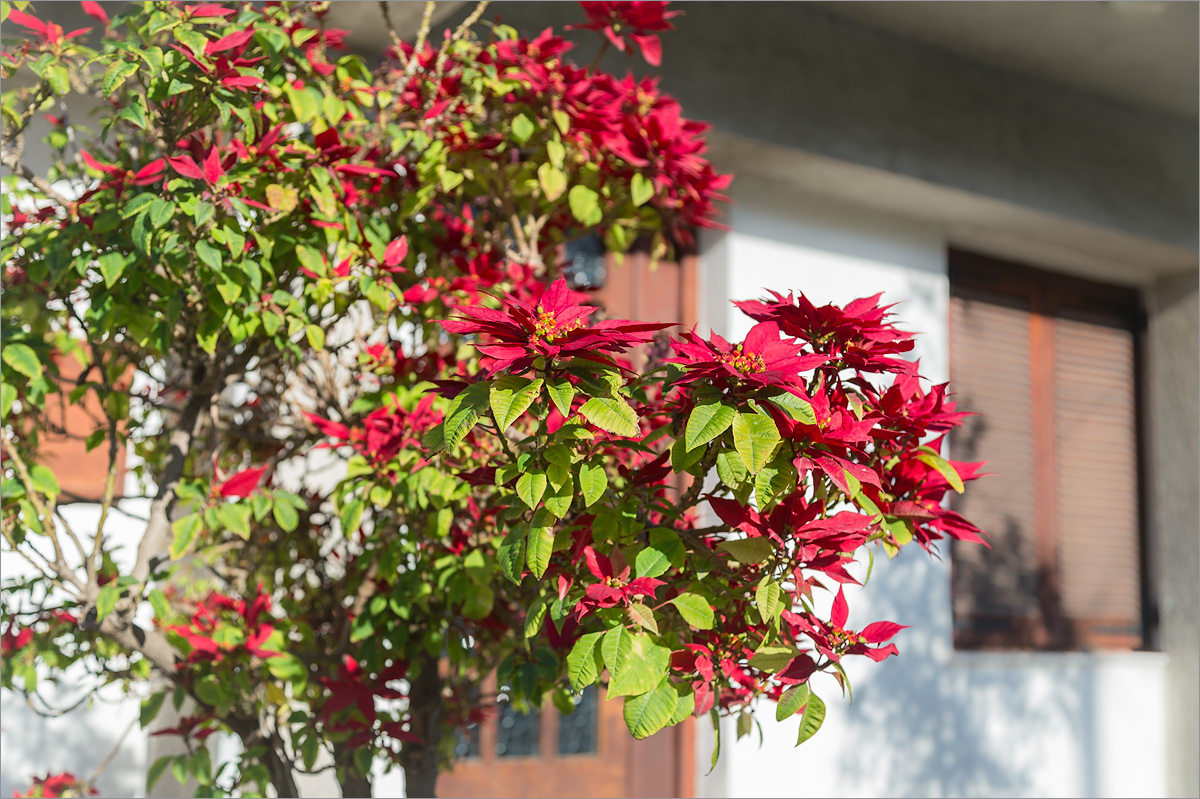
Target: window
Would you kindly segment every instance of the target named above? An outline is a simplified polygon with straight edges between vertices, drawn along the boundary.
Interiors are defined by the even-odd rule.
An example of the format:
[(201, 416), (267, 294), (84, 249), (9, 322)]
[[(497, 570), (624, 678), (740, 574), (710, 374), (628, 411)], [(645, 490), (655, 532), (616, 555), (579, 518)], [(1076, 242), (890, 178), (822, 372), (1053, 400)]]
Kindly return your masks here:
[(992, 550), (953, 543), (953, 602), (955, 643), (959, 648), (1126, 649), (1142, 647), (1147, 630), (1139, 492), (1138, 348), (1141, 314), (1136, 291), (1041, 271), (954, 250), (950, 257), (951, 311), (951, 385), (962, 410), (976, 411), (950, 441), (955, 459), (988, 461), (984, 471), (995, 475), (975, 483), (955, 507), (991, 534)]

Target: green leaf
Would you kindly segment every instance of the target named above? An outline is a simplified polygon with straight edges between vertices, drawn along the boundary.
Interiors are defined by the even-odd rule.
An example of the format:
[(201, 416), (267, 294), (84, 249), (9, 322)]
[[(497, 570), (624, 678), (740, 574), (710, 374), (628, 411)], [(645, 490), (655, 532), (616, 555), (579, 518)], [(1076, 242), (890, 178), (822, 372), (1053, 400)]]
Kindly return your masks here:
[(784, 609), (782, 600), (783, 590), (778, 584), (768, 579), (758, 586), (755, 593), (755, 603), (764, 624), (770, 624), (778, 618)]
[(781, 722), (794, 715), (804, 707), (809, 701), (809, 689), (807, 683), (791, 687), (781, 695), (776, 708), (776, 720)]
[(683, 618), (690, 625), (705, 630), (712, 629), (714, 622), (714, 613), (708, 601), (698, 594), (684, 592), (670, 600)]
[(490, 405), (500, 433), (504, 433), (530, 406), (539, 396), (544, 381), (540, 378), (532, 380), (511, 375), (504, 375), (491, 382), (490, 390)]
[(102, 84), (102, 95), (110, 98), (126, 81), (130, 77), (138, 71), (138, 63), (125, 61), (116, 61), (106, 71)]
[(308, 675), (308, 667), (299, 658), (289, 653), (284, 653), (280, 656), (268, 659), (266, 664), (269, 672), (276, 679), (297, 684), (297, 689), (302, 688), (307, 681)]
[(568, 380), (559, 380), (546, 385), (549, 394), (552, 400), (559, 411), (564, 417), (569, 417), (571, 405), (573, 399), (576, 392), (575, 388)]
[(564, 518), (569, 511), (574, 499), (574, 482), (568, 472), (565, 480), (558, 486), (551, 486), (551, 490), (544, 498), (544, 507), (554, 516), (559, 519)]
[(580, 464), (578, 476), (580, 489), (583, 495), (586, 508), (590, 507), (604, 495), (608, 485), (608, 477), (603, 465), (585, 462)]
[(688, 450), (683, 437), (674, 441), (671, 447), (670, 454), (672, 469), (677, 473), (685, 472), (699, 462), (706, 452), (706, 448), (702, 445)]
[(790, 662), (801, 653), (796, 649), (790, 646), (774, 645), (761, 647), (750, 659), (750, 665), (763, 671), (774, 673), (785, 669)]
[(309, 324), (305, 326), (305, 336), (310, 346), (315, 350), (320, 350), (324, 349), (325, 343), (325, 334), (322, 328), (314, 324)]
[(674, 726), (681, 723), (693, 714), (695, 709), (695, 696), (690, 690), (678, 685), (676, 688), (677, 694), (680, 690), (687, 691), (678, 695), (675, 710), (670, 720), (668, 721), (667, 726)]
[(592, 397), (580, 409), (580, 413), (589, 421), (602, 429), (620, 436), (635, 437), (639, 434), (638, 418), (633, 408), (620, 398), (600, 397)]
[(109, 252), (101, 255), (98, 259), (98, 266), (105, 283), (106, 288), (111, 289), (119, 280), (126, 266), (126, 261), (123, 253)]
[(141, 703), (139, 718), (140, 727), (144, 729), (155, 719), (163, 704), (166, 698), (166, 691), (152, 695)]
[(234, 533), (244, 540), (248, 540), (250, 535), (250, 526), (251, 506), (241, 503), (227, 503), (220, 506), (218, 513), (218, 517), (222, 525), (229, 531)]
[(539, 182), (543, 195), (547, 201), (554, 202), (565, 192), (568, 180), (565, 174), (553, 164), (547, 162), (540, 165), (538, 169)]
[(807, 425), (816, 425), (817, 423), (813, 409), (810, 403), (792, 394), (786, 392), (770, 398), (771, 402), (785, 411), (795, 420)]
[(585, 634), (577, 640), (567, 658), (568, 675), (572, 688), (576, 691), (581, 691), (596, 681), (601, 667), (598, 658), (601, 640), (605, 633), (595, 632)]
[(936, 470), (945, 478), (948, 483), (957, 493), (962, 494), (965, 488), (961, 477), (950, 463), (928, 447), (921, 447), (921, 452), (918, 456), (918, 459)]
[(543, 600), (539, 602), (527, 613), (524, 628), (524, 638), (529, 639), (535, 637), (540, 631), (549, 607), (548, 603)]
[(32, 488), (40, 494), (51, 497), (56, 497), (61, 491), (59, 484), (53, 471), (44, 465), (40, 464), (35, 464), (30, 469), (30, 475), (32, 483)]
[(5, 383), (0, 386), (0, 422), (6, 420), (17, 397), (17, 389), (9, 383)]
[(653, 612), (645, 603), (636, 602), (630, 604), (627, 610), (628, 615), (631, 621), (643, 628), (656, 635), (659, 633), (658, 627)]
[(722, 434), (733, 422), (736, 415), (735, 409), (720, 402), (695, 405), (689, 417), (685, 431), (684, 442), (687, 449), (692, 450)]
[(452, 451), (476, 424), (479, 413), (488, 407), (490, 398), (488, 383), (481, 381), (470, 385), (454, 397), (447, 412), (443, 426), (446, 448)]
[(157, 199), (156, 195), (149, 192), (143, 192), (132, 197), (124, 204), (121, 210), (121, 214), (123, 218), (130, 218), (148, 209)]
[(547, 485), (547, 478), (544, 473), (535, 471), (526, 471), (517, 479), (516, 490), (519, 498), (531, 509), (535, 509), (545, 492)]
[(746, 482), (749, 475), (741, 458), (737, 453), (729, 450), (722, 450), (717, 457), (717, 469), (719, 478), (727, 485), (731, 487), (736, 487)]
[(65, 67), (59, 64), (51, 64), (45, 71), (43, 76), (48, 82), (53, 93), (57, 96), (66, 95), (70, 90), (70, 84), (68, 71)]
[(120, 594), (120, 589), (115, 581), (109, 583), (101, 588), (97, 596), (95, 605), (97, 622), (102, 622), (114, 609)]
[(14, 370), (32, 380), (40, 379), (43, 374), (43, 367), (34, 350), (26, 344), (20, 343), (5, 343), (0, 354), (0, 359)]
[(772, 458), (780, 442), (780, 437), (774, 421), (768, 415), (755, 413), (739, 413), (733, 420), (733, 433), (735, 448), (746, 466), (749, 473), (754, 474), (761, 470)]
[(147, 772), (146, 783), (146, 793), (149, 794), (155, 785), (172, 762), (173, 757), (170, 755), (166, 755), (157, 759), (150, 767)]
[(635, 173), (632, 178), (631, 183), (631, 197), (635, 206), (641, 206), (651, 199), (655, 193), (652, 181), (641, 173)]
[(530, 570), (536, 578), (540, 579), (548, 567), (554, 544), (554, 528), (550, 526), (537, 526), (535, 516), (535, 523), (529, 527), (527, 550), (527, 559)]
[(804, 710), (800, 725), (797, 743), (797, 747), (813, 736), (822, 726), (826, 713), (826, 708), (822, 700), (814, 693), (810, 691), (809, 700)]
[(525, 564), (525, 544), (526, 532), (521, 526), (511, 530), (497, 549), (497, 560), (505, 577), (515, 584), (520, 584)]
[(644, 739), (665, 727), (674, 714), (679, 698), (677, 693), (669, 679), (663, 678), (654, 689), (639, 696), (633, 696), (626, 699), (623, 710), (623, 716), (630, 733), (637, 739)]
[(649, 545), (640, 551), (635, 558), (635, 567), (637, 575), (641, 577), (658, 577), (674, 566), (681, 566), (683, 562), (684, 547), (678, 535), (666, 528), (654, 528), (651, 532)]
[(556, 139), (551, 139), (546, 142), (547, 155), (551, 164), (559, 169), (563, 168), (565, 161), (565, 149), (561, 142)]
[(577, 221), (584, 225), (589, 227), (597, 225), (603, 219), (603, 214), (599, 206), (599, 196), (594, 190), (582, 185), (574, 185), (568, 193), (568, 201), (572, 214)]
[(761, 537), (754, 538), (732, 539), (721, 542), (718, 547), (733, 556), (740, 564), (752, 564), (759, 563), (767, 559), (773, 553), (774, 548), (768, 539)]
[(196, 242), (195, 247), (195, 251), (198, 258), (206, 265), (215, 271), (221, 270), (223, 259), (221, 250), (213, 246), (207, 241), (202, 239)]
[[(622, 658), (619, 644), (616, 659), (618, 663), (616, 670), (605, 652), (605, 663), (611, 675), (607, 693), (608, 697), (642, 694), (653, 689), (666, 676), (669, 666), (671, 651), (668, 647), (655, 643), (654, 639), (642, 633), (630, 634), (626, 633), (622, 641), (628, 640), (628, 655)], [(606, 635), (606, 644), (608, 635), (613, 634), (612, 629)], [(675, 708), (672, 702), (671, 712)]]
[(299, 523), (299, 515), (297, 510), (294, 506), (287, 502), (281, 501), (276, 501), (273, 506), (272, 513), (275, 520), (284, 531), (291, 532), (295, 530)]
[(191, 550), (195, 538), (201, 527), (202, 520), (200, 514), (194, 513), (182, 517), (172, 524), (173, 536), (169, 549), (169, 555), (172, 560), (178, 559)]
[(536, 130), (535, 124), (524, 114), (520, 114), (512, 121), (512, 132), (514, 137), (518, 143), (523, 144), (527, 142)]

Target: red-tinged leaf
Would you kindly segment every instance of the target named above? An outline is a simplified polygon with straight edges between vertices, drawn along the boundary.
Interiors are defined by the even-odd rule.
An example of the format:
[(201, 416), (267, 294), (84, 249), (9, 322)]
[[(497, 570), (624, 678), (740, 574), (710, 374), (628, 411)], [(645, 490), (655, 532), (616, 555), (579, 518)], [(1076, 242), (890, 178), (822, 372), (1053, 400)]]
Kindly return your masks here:
[(871, 624), (864, 628), (860, 633), (867, 642), (875, 644), (883, 643), (889, 640), (896, 635), (899, 631), (908, 627), (907, 625), (902, 625), (888, 621), (880, 621)]
[(167, 156), (167, 160), (175, 171), (182, 176), (189, 178), (202, 180), (206, 179), (204, 173), (192, 157), (186, 156), (175, 157)]
[(48, 34), (49, 28), (47, 24), (29, 14), (13, 8), (9, 13), (8, 20), (28, 29), (46, 35)]
[(262, 78), (255, 76), (245, 76), (239, 75), (225, 77), (220, 80), (221, 84), (229, 87), (236, 88), (245, 89), (257, 87), (263, 82)]
[(405, 236), (403, 235), (388, 244), (385, 249), (384, 262), (384, 266), (390, 269), (398, 266), (404, 259), (408, 252), (408, 244)]
[(647, 35), (631, 34), (630, 37), (637, 45), (643, 57), (649, 65), (657, 67), (661, 65), (662, 53), (661, 41), (657, 35)]
[(303, 414), (305, 418), (320, 430), (324, 434), (328, 436), (343, 441), (350, 439), (350, 429), (346, 425), (334, 422), (323, 418), (315, 414), (307, 412)]
[(104, 164), (96, 160), (91, 154), (86, 151), (81, 150), (80, 155), (88, 167), (109, 174), (119, 174), (123, 172), (120, 168), (113, 166)]
[(848, 604), (844, 596), (844, 589), (841, 586), (834, 601), (831, 612), (830, 620), (833, 625), (837, 627), (844, 628), (848, 617)]
[(205, 48), (205, 53), (209, 55), (215, 53), (238, 48), (242, 48), (254, 37), (254, 29), (248, 29), (244, 31), (233, 33), (208, 43)]
[(244, 470), (226, 480), (218, 489), (218, 494), (223, 497), (247, 497), (257, 486), (261, 477), (268, 467), (263, 466)]
[(219, 155), (215, 146), (213, 146), (204, 160), (203, 167), (203, 179), (211, 185), (215, 186), (217, 182), (225, 173), (221, 165)]
[(604, 580), (613, 576), (612, 566), (608, 558), (595, 552), (594, 547), (588, 546), (584, 550), (587, 566), (592, 575), (599, 580)]
[(100, 4), (91, 0), (84, 0), (81, 4), (83, 12), (87, 15), (92, 17), (106, 26), (109, 24), (109, 18), (107, 14)]
[(630, 596), (644, 595), (654, 597), (657, 588), (666, 584), (665, 582), (654, 578), (641, 577), (635, 579), (629, 583), (624, 592)]
[(895, 644), (889, 644), (888, 646), (874, 649), (867, 649), (862, 653), (874, 661), (879, 662), (884, 660), (891, 655), (898, 655), (899, 651)]
[(235, 11), (216, 4), (200, 4), (193, 6), (187, 6), (185, 9), (188, 16), (193, 18), (200, 17), (228, 17), (235, 13)]
[(152, 161), (141, 168), (135, 175), (134, 182), (139, 185), (147, 185), (157, 182), (162, 179), (166, 165), (164, 159), (160, 158)]
[(386, 176), (392, 174), (388, 170), (378, 167), (361, 164), (340, 164), (333, 167), (336, 171), (348, 174), (367, 176)]

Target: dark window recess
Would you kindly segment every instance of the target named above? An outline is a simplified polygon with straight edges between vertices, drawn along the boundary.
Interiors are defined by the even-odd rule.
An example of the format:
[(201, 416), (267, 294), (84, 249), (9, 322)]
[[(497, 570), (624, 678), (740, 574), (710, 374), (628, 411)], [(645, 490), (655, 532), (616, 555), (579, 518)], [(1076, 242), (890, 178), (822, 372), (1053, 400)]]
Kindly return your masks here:
[(590, 234), (567, 243), (565, 249), (565, 263), (562, 271), (569, 284), (576, 289), (598, 289), (604, 286), (607, 274), (605, 248), (602, 240), (597, 234)]
[(518, 711), (507, 700), (499, 703), (499, 711), (497, 720), (496, 755), (502, 757), (537, 756), (540, 752), (540, 711), (533, 709), (526, 713)]
[(480, 754), (480, 729), (478, 724), (473, 724), (465, 729), (459, 727), (456, 731), (456, 738), (454, 751), (456, 758), (478, 758)]
[(1142, 325), (1138, 295), (1131, 290), (1055, 274), (954, 250), (950, 256), (951, 310), (951, 386), (960, 409), (977, 412), (950, 439), (954, 459), (988, 462), (983, 471), (992, 475), (972, 484), (954, 507), (991, 534), (992, 549), (954, 542), (952, 547), (955, 642), (959, 648), (1082, 649), (1129, 649), (1144, 646), (1149, 606), (1144, 593), (1137, 398), (1139, 337)]
[(560, 715), (558, 722), (558, 751), (559, 755), (590, 754), (598, 752), (598, 721), (599, 705), (597, 693), (594, 686), (589, 686), (578, 696), (574, 697), (575, 711), (568, 715)]

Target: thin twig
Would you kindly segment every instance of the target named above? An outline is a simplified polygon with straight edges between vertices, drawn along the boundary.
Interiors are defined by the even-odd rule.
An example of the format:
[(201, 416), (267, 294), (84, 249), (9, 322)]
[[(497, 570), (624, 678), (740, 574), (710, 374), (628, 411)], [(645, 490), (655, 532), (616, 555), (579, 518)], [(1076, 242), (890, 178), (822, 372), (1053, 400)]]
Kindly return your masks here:
[(86, 794), (94, 785), (98, 779), (106, 769), (115, 759), (119, 753), (124, 740), (139, 722), (139, 718), (134, 718), (119, 738), (111, 751), (99, 765), (95, 771), (82, 787), (81, 794)]
[(6, 153), (0, 159), (0, 163), (25, 179), (50, 199), (56, 202), (66, 210), (72, 202), (55, 190), (49, 182), (37, 174), (29, 167), (20, 163), (19, 157), (14, 153)]

